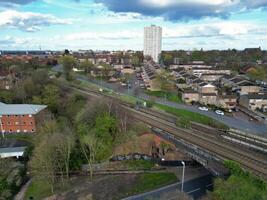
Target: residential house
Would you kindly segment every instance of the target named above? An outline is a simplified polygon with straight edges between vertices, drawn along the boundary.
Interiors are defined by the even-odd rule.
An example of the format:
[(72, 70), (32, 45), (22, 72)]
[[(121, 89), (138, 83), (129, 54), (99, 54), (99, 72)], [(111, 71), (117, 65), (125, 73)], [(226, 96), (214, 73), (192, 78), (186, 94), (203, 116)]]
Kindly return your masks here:
[(198, 92), (189, 88), (185, 89), (184, 89), (182, 93), (182, 100), (186, 103), (198, 102), (199, 100), (199, 96), (200, 96)]
[(218, 101), (218, 106), (222, 107), (229, 110), (233, 110), (236, 107), (237, 103), (237, 96), (233, 94), (229, 95), (223, 95), (219, 96)]
[(209, 94), (213, 93), (217, 94), (217, 90), (216, 86), (213, 85), (208, 83), (209, 84), (205, 83), (201, 83), (203, 84), (199, 84), (198, 88), (198, 92), (202, 94)]
[(204, 93), (200, 94), (200, 98), (199, 101), (201, 104), (210, 105), (217, 105), (218, 99), (217, 93), (213, 92), (214, 93)]
[(265, 112), (267, 112), (267, 93), (256, 93), (252, 94), (242, 95), (239, 99), (239, 103), (240, 105), (250, 109), (253, 110), (261, 110)]

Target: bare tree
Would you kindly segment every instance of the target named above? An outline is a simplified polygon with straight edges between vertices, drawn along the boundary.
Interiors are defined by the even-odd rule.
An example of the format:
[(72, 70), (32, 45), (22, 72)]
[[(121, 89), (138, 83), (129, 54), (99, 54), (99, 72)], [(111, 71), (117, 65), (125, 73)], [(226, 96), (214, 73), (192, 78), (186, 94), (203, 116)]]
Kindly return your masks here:
[(101, 145), (97, 138), (92, 134), (88, 134), (80, 136), (81, 148), (82, 151), (87, 161), (89, 169), (90, 177), (91, 181), (93, 178), (93, 165), (95, 161), (97, 152), (99, 151)]

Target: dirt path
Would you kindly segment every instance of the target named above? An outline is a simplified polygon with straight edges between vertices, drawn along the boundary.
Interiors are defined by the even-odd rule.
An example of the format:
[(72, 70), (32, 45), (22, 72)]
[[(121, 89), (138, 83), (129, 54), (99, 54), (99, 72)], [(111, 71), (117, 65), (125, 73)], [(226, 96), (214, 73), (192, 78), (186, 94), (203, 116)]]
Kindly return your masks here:
[(23, 200), (25, 195), (25, 193), (28, 187), (32, 181), (32, 179), (30, 179), (26, 184), (22, 186), (21, 190), (19, 192), (15, 197), (14, 200)]

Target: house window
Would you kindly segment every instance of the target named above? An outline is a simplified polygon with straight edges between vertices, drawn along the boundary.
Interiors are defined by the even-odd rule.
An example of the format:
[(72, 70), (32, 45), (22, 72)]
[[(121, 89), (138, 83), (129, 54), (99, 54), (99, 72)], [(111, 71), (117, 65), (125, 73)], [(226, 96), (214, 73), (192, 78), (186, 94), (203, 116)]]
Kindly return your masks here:
[(15, 125), (18, 125), (19, 123), (20, 122), (15, 122)]
[(33, 129), (30, 131), (34, 132), (36, 130)]
[(11, 122), (7, 122), (8, 125), (11, 125)]
[(23, 125), (26, 125), (26, 122), (23, 122)]
[(9, 131), (11, 134), (13, 130), (11, 129)]
[(34, 122), (30, 122), (30, 125), (34, 124), (32, 123)]
[(32, 117), (32, 115), (29, 115), (29, 117)]

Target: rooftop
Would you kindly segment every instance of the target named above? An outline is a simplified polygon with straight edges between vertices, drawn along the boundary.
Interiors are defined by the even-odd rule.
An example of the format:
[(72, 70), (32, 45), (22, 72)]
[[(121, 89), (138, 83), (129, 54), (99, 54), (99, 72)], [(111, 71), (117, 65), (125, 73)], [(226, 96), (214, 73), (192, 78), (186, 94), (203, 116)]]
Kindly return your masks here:
[(0, 115), (24, 115), (22, 114), (29, 115), (34, 115), (45, 109), (48, 106), (44, 105), (40, 105), (26, 104), (7, 104), (0, 102)]

